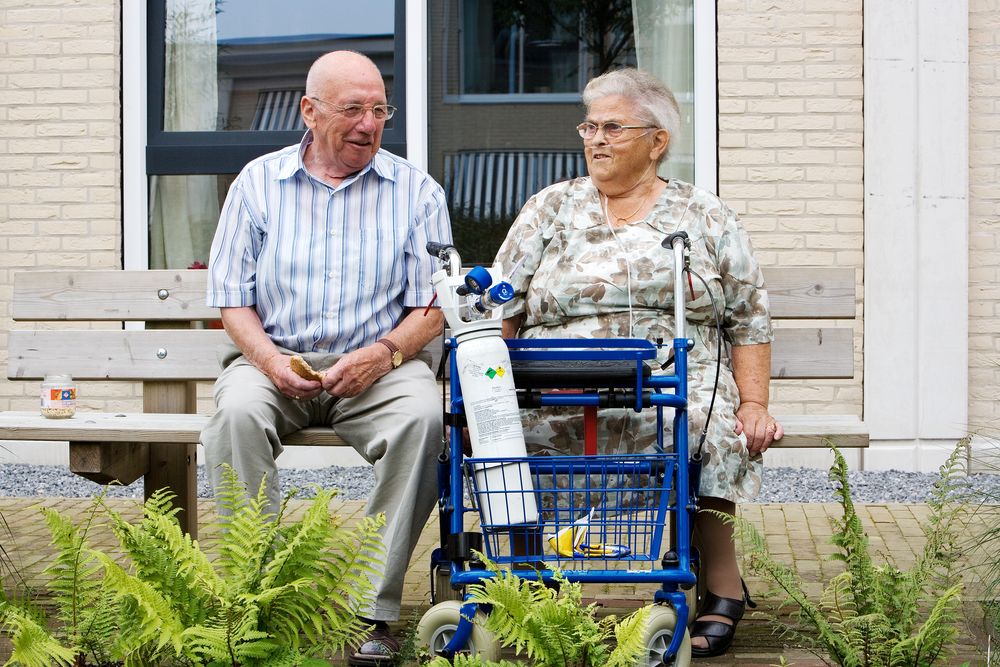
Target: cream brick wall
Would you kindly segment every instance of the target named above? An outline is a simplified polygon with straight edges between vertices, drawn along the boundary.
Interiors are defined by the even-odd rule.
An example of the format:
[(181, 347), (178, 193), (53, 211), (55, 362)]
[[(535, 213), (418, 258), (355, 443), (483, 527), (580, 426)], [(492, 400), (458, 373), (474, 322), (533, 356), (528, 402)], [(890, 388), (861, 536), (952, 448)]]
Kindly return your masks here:
[[(6, 370), (8, 332), (12, 326), (10, 305), (13, 271), (30, 269), (83, 268), (120, 268), (121, 260), (120, 3), (116, 0), (0, 0), (0, 239), (0, 364)], [(85, 383), (80, 388), (84, 406), (123, 409), (134, 404), (131, 386)], [(7, 381), (5, 371), (0, 379), (0, 409), (35, 409), (38, 403), (38, 383)]]
[(862, 0), (718, 0), (718, 39), (720, 196), (740, 214), (751, 235), (758, 258), (764, 266), (853, 266), (857, 271), (859, 303), (855, 331), (855, 378), (810, 383), (779, 381), (772, 383), (773, 408), (784, 413), (831, 413), (862, 414), (862, 367), (863, 201), (863, 101)]
[(1000, 5), (994, 0), (969, 0), (969, 84), (970, 88), (969, 203), (969, 426), (995, 438), (1000, 431), (1000, 265), (1000, 114)]

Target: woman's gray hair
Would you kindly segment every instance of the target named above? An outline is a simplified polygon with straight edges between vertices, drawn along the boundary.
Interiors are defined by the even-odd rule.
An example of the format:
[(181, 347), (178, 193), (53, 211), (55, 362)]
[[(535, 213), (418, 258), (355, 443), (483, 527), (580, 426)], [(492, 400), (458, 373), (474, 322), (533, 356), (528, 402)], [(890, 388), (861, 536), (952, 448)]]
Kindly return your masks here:
[(631, 100), (637, 105), (637, 114), (642, 121), (668, 131), (669, 135), (667, 150), (660, 156), (660, 163), (668, 157), (670, 145), (679, 132), (681, 119), (679, 107), (675, 97), (668, 87), (652, 74), (632, 68), (624, 68), (611, 71), (594, 78), (587, 85), (583, 93), (583, 102), (588, 112), (595, 101), (608, 96), (620, 96)]

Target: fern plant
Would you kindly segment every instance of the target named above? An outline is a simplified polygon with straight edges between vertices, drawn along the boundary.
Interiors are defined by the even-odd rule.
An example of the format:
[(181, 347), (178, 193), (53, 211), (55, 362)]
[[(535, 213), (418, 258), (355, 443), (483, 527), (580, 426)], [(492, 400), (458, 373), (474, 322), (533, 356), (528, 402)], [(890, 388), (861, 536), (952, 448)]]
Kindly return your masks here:
[(94, 554), (87, 546), (88, 535), (97, 523), (97, 517), (102, 497), (98, 497), (90, 506), (81, 524), (77, 526), (50, 508), (44, 508), (42, 512), (56, 550), (56, 557), (43, 574), (49, 579), (48, 587), (60, 630), (55, 636), (47, 630), (47, 620), (41, 608), (26, 601), (10, 600), (0, 605), (0, 631), (10, 635), (13, 646), (12, 658), (8, 664), (45, 665), (84, 664), (85, 660), (98, 665), (111, 663), (111, 646), (118, 637), (113, 619), (117, 611), (115, 603), (103, 592), (98, 576), (101, 569)]
[[(1000, 492), (992, 485), (971, 483), (962, 497), (972, 508), (967, 536), (963, 545), (970, 558), (974, 575), (979, 586), (981, 617), (979, 613), (971, 620), (981, 626), (986, 636), (983, 647), (986, 652), (984, 664), (988, 667), (1000, 667)], [(981, 472), (991, 475), (1000, 475), (1000, 442), (996, 437), (976, 434), (984, 446), (976, 450), (976, 460)]]
[(764, 539), (751, 523), (739, 517), (719, 516), (733, 524), (748, 554), (750, 569), (773, 580), (782, 599), (778, 611), (791, 604), (796, 624), (790, 625), (772, 617), (776, 629), (787, 639), (811, 649), (830, 664), (873, 667), (923, 667), (943, 662), (956, 635), (962, 587), (956, 570), (961, 505), (954, 502), (960, 465), (959, 447), (942, 467), (930, 500), (931, 518), (924, 528), (925, 546), (912, 568), (903, 571), (890, 562), (875, 563), (868, 540), (851, 498), (846, 461), (831, 442), (835, 460), (830, 472), (843, 513), (842, 518), (833, 520), (833, 544), (839, 549), (830, 558), (844, 563), (844, 571), (827, 583), (818, 601), (811, 600), (804, 591), (801, 580), (789, 567), (771, 557)]
[[(276, 516), (267, 513), (263, 483), (254, 497), (249, 497), (233, 470), (228, 469), (220, 493), (218, 556), (213, 562), (179, 526), (168, 490), (160, 490), (144, 503), (142, 520), (134, 525), (97, 498), (89, 520), (80, 529), (50, 510), (46, 515), (58, 554), (48, 572), (59, 623), (57, 632), (49, 633), (39, 615), (12, 605), (0, 608), (0, 621), (16, 644), (10, 665), (39, 666), (92, 664), (241, 666), (328, 665), (321, 657), (339, 649), (366, 629), (356, 615), (372, 589), (369, 578), (379, 557), (381, 519), (365, 519), (351, 529), (343, 526), (327, 508), (336, 491), (318, 490), (301, 520), (286, 523), (287, 498)], [(125, 552), (124, 563), (88, 546), (86, 535), (99, 509)]]
[[(494, 634), (503, 647), (514, 647), (517, 655), (526, 657), (532, 665), (539, 667), (633, 667), (644, 650), (643, 634), (651, 607), (644, 607), (620, 620), (612, 615), (596, 619), (598, 604), (582, 605), (582, 585), (578, 582), (569, 582), (557, 571), (554, 579), (560, 584), (554, 588), (547, 587), (541, 578), (520, 577), (508, 570), (503, 570), (480, 554), (479, 556), (494, 576), (468, 588), (470, 601), (492, 606), (484, 627)], [(454, 667), (509, 667), (512, 663), (484, 661), (475, 656), (457, 655)], [(430, 663), (432, 667), (448, 667), (449, 661), (441, 656)]]

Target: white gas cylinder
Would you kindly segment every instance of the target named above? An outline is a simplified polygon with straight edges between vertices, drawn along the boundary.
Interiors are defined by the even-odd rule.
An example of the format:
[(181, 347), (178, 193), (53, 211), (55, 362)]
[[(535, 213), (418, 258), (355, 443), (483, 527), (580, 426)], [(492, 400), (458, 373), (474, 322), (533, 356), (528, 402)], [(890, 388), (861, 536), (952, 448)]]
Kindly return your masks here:
[[(519, 458), (527, 455), (508, 349), (501, 335), (500, 324), (498, 320), (495, 327), (479, 327), (474, 330), (457, 333), (456, 362), (474, 458)], [(528, 466), (525, 462), (495, 463), (477, 464), (475, 472), (483, 523), (499, 526), (536, 522), (538, 516)]]

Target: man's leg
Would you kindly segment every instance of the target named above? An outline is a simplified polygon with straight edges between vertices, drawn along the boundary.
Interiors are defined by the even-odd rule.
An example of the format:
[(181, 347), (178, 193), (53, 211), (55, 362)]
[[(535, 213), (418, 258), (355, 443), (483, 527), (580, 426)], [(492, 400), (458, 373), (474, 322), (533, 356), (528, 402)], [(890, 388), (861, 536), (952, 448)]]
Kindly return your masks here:
[(207, 470), (213, 488), (218, 490), (222, 481), (222, 471), (219, 466), (224, 463), (231, 465), (247, 487), (250, 497), (256, 497), (262, 478), (267, 475), (266, 491), (269, 504), (268, 510), (276, 513), (280, 506), (280, 490), (275, 459), (282, 450), (280, 436), (306, 427), (308, 420), (308, 402), (293, 401), (280, 393), (266, 375), (240, 356), (225, 368), (216, 382), (214, 392), (217, 410), (201, 434), (201, 441), (204, 446)]
[(439, 389), (429, 368), (422, 362), (414, 360), (405, 363), (376, 382), (362, 395), (337, 401), (330, 416), (335, 430), (375, 467), (375, 486), (369, 497), (366, 509), (368, 516), (385, 513), (386, 524), (383, 529), (384, 559), (383, 578), (375, 582), (374, 604), (362, 615), (376, 621), (398, 620), (405, 573), (413, 550), (437, 498), (436, 459), (442, 448), (442, 407)]

